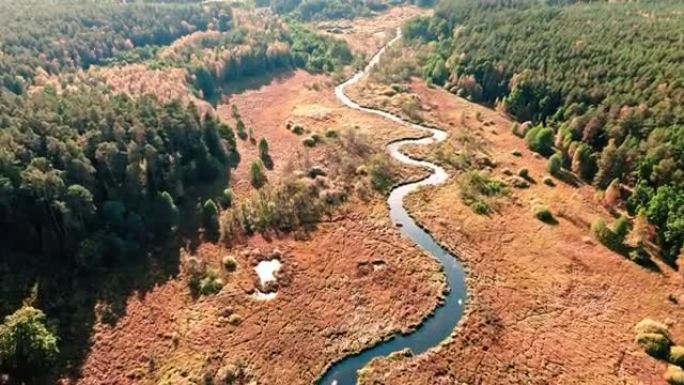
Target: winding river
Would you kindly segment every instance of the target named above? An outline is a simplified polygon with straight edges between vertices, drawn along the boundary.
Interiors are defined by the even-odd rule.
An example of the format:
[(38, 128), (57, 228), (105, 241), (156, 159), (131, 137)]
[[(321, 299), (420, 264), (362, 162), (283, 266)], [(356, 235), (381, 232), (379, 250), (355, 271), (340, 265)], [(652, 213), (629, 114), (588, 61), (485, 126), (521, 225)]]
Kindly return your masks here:
[(428, 177), (419, 181), (402, 185), (393, 189), (388, 199), (392, 223), (399, 226), (401, 233), (410, 239), (439, 261), (443, 266), (449, 290), (444, 302), (413, 331), (407, 334), (394, 336), (357, 354), (346, 357), (330, 366), (317, 383), (319, 385), (355, 385), (357, 381), (357, 371), (377, 357), (382, 357), (407, 348), (415, 354), (420, 354), (438, 345), (452, 334), (463, 313), (466, 294), (464, 271), (458, 259), (437, 243), (435, 239), (415, 223), (404, 206), (403, 201), (407, 195), (424, 186), (434, 186), (444, 183), (449, 177), (444, 169), (432, 163), (411, 158), (400, 151), (403, 146), (408, 144), (427, 145), (440, 142), (448, 138), (445, 131), (410, 123), (390, 113), (361, 106), (350, 99), (344, 92), (347, 87), (357, 82), (378, 64), (385, 50), (401, 38), (401, 31), (397, 30), (397, 36), (387, 43), (371, 60), (365, 69), (357, 73), (350, 79), (336, 87), (335, 95), (346, 106), (361, 111), (381, 116), (394, 122), (412, 127), (418, 131), (426, 132), (432, 135), (421, 139), (405, 139), (392, 142), (386, 147), (392, 157), (405, 164), (429, 169), (431, 173)]

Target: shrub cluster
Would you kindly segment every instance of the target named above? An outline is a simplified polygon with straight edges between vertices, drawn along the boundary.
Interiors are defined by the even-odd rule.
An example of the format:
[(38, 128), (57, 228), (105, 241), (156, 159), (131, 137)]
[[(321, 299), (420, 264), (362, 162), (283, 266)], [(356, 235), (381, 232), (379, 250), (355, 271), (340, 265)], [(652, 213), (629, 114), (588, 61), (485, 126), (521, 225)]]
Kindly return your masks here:
[(650, 319), (644, 319), (635, 325), (634, 330), (636, 335), (635, 339), (636, 343), (642, 347), (646, 353), (655, 358), (667, 361), (669, 364), (665, 374), (665, 378), (668, 383), (674, 385), (684, 385), (684, 371), (682, 367), (684, 364), (684, 347), (674, 344), (668, 328), (663, 324)]

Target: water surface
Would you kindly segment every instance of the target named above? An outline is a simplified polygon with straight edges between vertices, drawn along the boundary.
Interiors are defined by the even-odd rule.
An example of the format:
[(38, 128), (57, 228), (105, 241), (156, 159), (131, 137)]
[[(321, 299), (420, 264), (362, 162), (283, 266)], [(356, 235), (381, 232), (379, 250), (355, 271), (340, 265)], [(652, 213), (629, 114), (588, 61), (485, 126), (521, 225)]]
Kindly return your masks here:
[(386, 112), (360, 106), (345, 94), (345, 88), (357, 82), (373, 68), (379, 61), (386, 48), (400, 39), (401, 35), (399, 30), (397, 36), (381, 49), (371, 60), (366, 68), (335, 89), (336, 96), (342, 103), (351, 108), (381, 116), (394, 122), (410, 126), (416, 129), (418, 135), (422, 132), (431, 135), (421, 139), (408, 139), (392, 142), (386, 148), (392, 157), (405, 164), (430, 169), (431, 173), (426, 179), (400, 186), (392, 190), (388, 199), (392, 223), (400, 226), (401, 233), (434, 257), (443, 265), (449, 291), (443, 303), (411, 333), (394, 336), (390, 339), (368, 348), (356, 355), (346, 357), (332, 365), (318, 381), (318, 385), (354, 385), (357, 381), (358, 371), (376, 357), (383, 357), (395, 352), (408, 348), (415, 354), (421, 354), (438, 345), (452, 334), (463, 313), (466, 295), (465, 278), (462, 266), (457, 259), (436, 242), (434, 238), (417, 225), (404, 207), (404, 198), (409, 194), (424, 186), (434, 186), (444, 183), (449, 177), (444, 169), (430, 162), (414, 159), (401, 152), (401, 148), (406, 145), (430, 145), (444, 140), (448, 137), (445, 131), (407, 122), (399, 117)]

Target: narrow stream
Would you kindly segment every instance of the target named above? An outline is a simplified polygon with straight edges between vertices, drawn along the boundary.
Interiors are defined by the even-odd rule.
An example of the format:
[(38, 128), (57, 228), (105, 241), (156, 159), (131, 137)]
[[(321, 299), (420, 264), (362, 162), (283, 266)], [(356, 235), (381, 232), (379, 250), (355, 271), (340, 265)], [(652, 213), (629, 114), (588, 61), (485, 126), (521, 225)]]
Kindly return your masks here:
[(430, 176), (420, 181), (399, 186), (392, 191), (388, 199), (391, 219), (394, 225), (400, 225), (400, 232), (410, 239), (439, 261), (443, 265), (449, 291), (443, 303), (411, 333), (399, 335), (364, 350), (358, 354), (349, 356), (333, 364), (318, 382), (318, 385), (355, 385), (357, 381), (358, 371), (375, 358), (386, 356), (394, 352), (408, 348), (415, 354), (420, 354), (438, 345), (451, 335), (463, 313), (466, 295), (465, 277), (461, 263), (441, 246), (411, 218), (404, 206), (403, 201), (408, 194), (424, 186), (432, 186), (444, 183), (449, 177), (444, 169), (432, 163), (411, 158), (400, 151), (401, 147), (408, 144), (427, 145), (441, 142), (447, 138), (447, 132), (407, 122), (396, 116), (383, 111), (362, 107), (350, 99), (345, 93), (345, 88), (357, 82), (377, 64), (385, 50), (402, 37), (399, 29), (397, 35), (374, 56), (364, 70), (359, 72), (335, 89), (336, 96), (342, 103), (351, 108), (380, 116), (398, 123), (410, 126), (420, 131), (431, 133), (432, 136), (420, 139), (406, 139), (393, 142), (388, 145), (387, 149), (391, 156), (404, 164), (431, 169)]

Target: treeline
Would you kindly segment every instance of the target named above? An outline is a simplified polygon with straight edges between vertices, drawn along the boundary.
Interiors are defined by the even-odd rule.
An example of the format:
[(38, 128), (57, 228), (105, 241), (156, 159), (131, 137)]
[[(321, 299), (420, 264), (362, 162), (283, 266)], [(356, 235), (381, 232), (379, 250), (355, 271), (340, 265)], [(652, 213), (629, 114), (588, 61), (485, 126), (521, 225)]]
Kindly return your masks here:
[(231, 24), (230, 8), (220, 3), (204, 5), (197, 3), (160, 4), (136, 2), (65, 0), (38, 0), (20, 1), (0, 0), (0, 75), (0, 85), (16, 94), (21, 94), (40, 70), (54, 74), (66, 69), (84, 68), (135, 50), (143, 50), (147, 47), (167, 45), (182, 36), (198, 30), (214, 29), (227, 30)]
[(428, 80), (470, 100), (499, 106), (518, 119), (540, 125), (532, 132), (520, 132), (532, 143), (542, 143), (546, 153), (558, 152), (564, 166), (603, 190), (614, 181), (631, 187), (626, 207), (632, 214), (643, 213), (658, 229), (663, 253), (671, 258), (679, 254), (684, 242), (684, 56), (684, 13), (680, 1), (614, 3), (598, 2), (562, 6), (572, 2), (557, 1), (544, 5), (536, 1), (474, 0), (444, 0), (438, 6), (434, 17), (413, 19), (403, 30), (409, 39), (434, 42), (434, 52), (424, 65), (423, 74)]
[(21, 100), (3, 92), (0, 107), (0, 224), (4, 229), (0, 238), (3, 256), (31, 255), (38, 260), (70, 265), (81, 269), (100, 268), (134, 255), (150, 242), (162, 242), (173, 236), (178, 227), (179, 219), (176, 203), (184, 198), (189, 186), (212, 181), (228, 172), (228, 167), (235, 156), (235, 139), (231, 129), (209, 115), (201, 117), (193, 106), (187, 107), (176, 101), (161, 105), (154, 97), (131, 98), (125, 95), (112, 95), (97, 88), (83, 87), (59, 94), (49, 88)]
[(353, 55), (344, 41), (316, 33), (296, 22), (291, 22), (287, 27), (274, 16), (275, 21), (267, 23), (262, 30), (251, 28), (240, 28), (217, 36), (204, 38), (198, 44), (186, 46), (176, 54), (175, 61), (176, 65), (190, 65), (193, 76), (192, 81), (196, 88), (202, 91), (202, 96), (211, 101), (221, 94), (222, 87), (228, 83), (246, 77), (261, 75), (273, 71), (302, 68), (315, 73), (336, 71), (351, 63), (353, 59)]
[(368, 1), (364, 0), (256, 0), (257, 6), (270, 6), (277, 14), (288, 14), (304, 21), (335, 19), (349, 19), (361, 16), (370, 16), (375, 12), (385, 10), (392, 6), (403, 4), (415, 4), (419, 6), (430, 6), (434, 4), (435, 0), (372, 0)]

